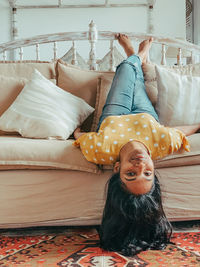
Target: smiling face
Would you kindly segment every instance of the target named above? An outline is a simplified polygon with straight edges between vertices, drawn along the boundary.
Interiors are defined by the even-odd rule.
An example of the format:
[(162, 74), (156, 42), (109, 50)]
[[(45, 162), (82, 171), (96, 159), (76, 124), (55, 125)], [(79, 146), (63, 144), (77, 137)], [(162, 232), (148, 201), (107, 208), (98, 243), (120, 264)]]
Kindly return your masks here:
[(120, 161), (115, 163), (114, 172), (120, 172), (120, 178), (123, 183), (129, 191), (136, 195), (145, 194), (151, 190), (154, 180), (154, 165), (146, 147), (141, 143), (134, 141), (128, 143), (124, 145), (120, 151)]

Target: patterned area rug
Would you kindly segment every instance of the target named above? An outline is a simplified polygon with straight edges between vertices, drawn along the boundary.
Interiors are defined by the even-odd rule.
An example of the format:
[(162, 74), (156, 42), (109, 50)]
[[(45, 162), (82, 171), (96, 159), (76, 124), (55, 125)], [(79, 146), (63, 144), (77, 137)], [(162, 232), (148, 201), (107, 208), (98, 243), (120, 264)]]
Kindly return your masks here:
[(64, 227), (23, 229), (20, 230), (0, 231), (0, 266), (6, 267), (15, 266), (36, 267), (55, 266), (92, 267), (96, 266), (101, 267), (131, 267), (135, 266), (140, 267), (147, 266), (162, 267), (175, 266), (186, 267), (184, 266), (193, 267), (200, 266), (200, 227), (198, 225), (192, 229), (183, 229), (181, 230), (175, 226), (175, 232), (173, 235), (172, 241), (176, 245), (168, 245), (166, 249), (162, 251), (151, 250), (143, 252), (133, 257), (124, 257), (123, 255), (113, 252), (104, 251), (98, 247), (99, 238), (95, 227), (69, 228)]

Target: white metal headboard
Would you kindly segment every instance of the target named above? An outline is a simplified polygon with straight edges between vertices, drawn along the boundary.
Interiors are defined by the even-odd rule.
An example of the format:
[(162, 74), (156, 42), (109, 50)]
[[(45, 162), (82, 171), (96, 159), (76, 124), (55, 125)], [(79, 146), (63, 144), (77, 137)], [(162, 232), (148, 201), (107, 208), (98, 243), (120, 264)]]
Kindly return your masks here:
[[(92, 70), (96, 70), (98, 67), (96, 55), (96, 44), (98, 40), (110, 41), (109, 63), (110, 65), (109, 70), (114, 70), (115, 68), (114, 48), (113, 43), (115, 39), (116, 32), (104, 31), (97, 31), (97, 27), (93, 21), (89, 25), (89, 30), (84, 32), (65, 32), (52, 34), (40, 35), (31, 38), (21, 39), (1, 44), (0, 45), (0, 55), (2, 55), (2, 60), (7, 62), (8, 58), (8, 51), (18, 50), (19, 56), (19, 60), (22, 61), (23, 59), (23, 48), (30, 46), (35, 46), (36, 60), (40, 60), (40, 44), (53, 43), (53, 59), (56, 60), (58, 56), (57, 45), (58, 42), (72, 41), (72, 50), (73, 52), (71, 64), (77, 65), (77, 59), (76, 42), (83, 40), (88, 40), (90, 45), (89, 60), (89, 68)], [(178, 65), (182, 64), (182, 49), (190, 51), (192, 63), (195, 55), (200, 55), (200, 46), (195, 45), (186, 41), (171, 38), (161, 37), (157, 36), (153, 34), (146, 34), (138, 33), (124, 32), (132, 39), (138, 41), (146, 39), (152, 36), (154, 39), (154, 43), (161, 44), (161, 64), (166, 66), (166, 47), (178, 47), (177, 62)]]

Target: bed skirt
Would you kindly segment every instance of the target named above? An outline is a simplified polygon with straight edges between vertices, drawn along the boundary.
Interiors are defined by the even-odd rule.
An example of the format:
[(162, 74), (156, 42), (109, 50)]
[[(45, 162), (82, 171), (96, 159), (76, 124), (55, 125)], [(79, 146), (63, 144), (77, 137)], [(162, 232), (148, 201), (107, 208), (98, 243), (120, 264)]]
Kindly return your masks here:
[[(94, 174), (86, 172), (59, 170), (6, 170), (0, 172), (0, 228), (11, 228), (39, 226), (47, 226), (66, 225), (70, 226), (87, 225), (96, 225), (100, 224), (106, 195), (106, 183), (111, 175), (111, 171), (106, 171), (100, 174)], [(200, 193), (199, 195), (200, 181), (199, 177), (200, 169), (200, 165), (194, 165), (192, 166), (186, 166), (158, 169), (157, 173), (161, 184), (163, 201), (164, 208), (168, 217), (171, 221), (192, 220), (200, 219)]]

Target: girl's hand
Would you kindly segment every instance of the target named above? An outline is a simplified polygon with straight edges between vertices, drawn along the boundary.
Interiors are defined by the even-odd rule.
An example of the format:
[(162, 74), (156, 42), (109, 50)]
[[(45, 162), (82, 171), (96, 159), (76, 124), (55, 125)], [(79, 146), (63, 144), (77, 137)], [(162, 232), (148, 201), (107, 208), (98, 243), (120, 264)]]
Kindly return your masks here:
[(77, 139), (82, 135), (86, 133), (84, 132), (82, 132), (80, 127), (76, 128), (73, 134), (75, 139)]

